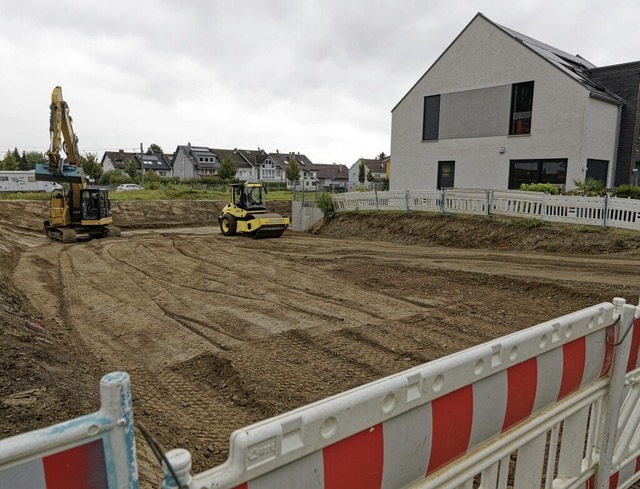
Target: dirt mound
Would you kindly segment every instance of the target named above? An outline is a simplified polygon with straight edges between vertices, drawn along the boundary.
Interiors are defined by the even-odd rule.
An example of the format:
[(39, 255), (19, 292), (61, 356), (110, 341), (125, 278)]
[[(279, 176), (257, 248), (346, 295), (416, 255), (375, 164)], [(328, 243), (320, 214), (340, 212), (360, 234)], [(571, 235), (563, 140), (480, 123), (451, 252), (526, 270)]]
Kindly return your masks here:
[(341, 214), (314, 232), (323, 236), (332, 237), (355, 237), (367, 239), (392, 241), (405, 244), (425, 246), (443, 246), (469, 249), (476, 248), (570, 254), (640, 254), (640, 232), (623, 230), (611, 228), (605, 229), (593, 226), (584, 226), (553, 224), (531, 219), (520, 219), (486, 218), (452, 215), (441, 215), (418, 212), (407, 213), (371, 212)]

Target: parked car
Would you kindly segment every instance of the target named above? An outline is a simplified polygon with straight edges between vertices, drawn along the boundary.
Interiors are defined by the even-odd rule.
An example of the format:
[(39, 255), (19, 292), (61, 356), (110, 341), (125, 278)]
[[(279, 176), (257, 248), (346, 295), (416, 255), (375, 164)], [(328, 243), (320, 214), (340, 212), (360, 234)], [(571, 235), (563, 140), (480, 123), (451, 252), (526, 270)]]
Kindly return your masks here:
[(342, 193), (347, 192), (347, 188), (345, 184), (339, 183), (335, 184), (330, 184), (324, 187), (325, 191), (330, 192), (338, 193)]
[(139, 185), (135, 184), (120, 184), (116, 189), (116, 191), (122, 191), (137, 190), (141, 190), (144, 188)]

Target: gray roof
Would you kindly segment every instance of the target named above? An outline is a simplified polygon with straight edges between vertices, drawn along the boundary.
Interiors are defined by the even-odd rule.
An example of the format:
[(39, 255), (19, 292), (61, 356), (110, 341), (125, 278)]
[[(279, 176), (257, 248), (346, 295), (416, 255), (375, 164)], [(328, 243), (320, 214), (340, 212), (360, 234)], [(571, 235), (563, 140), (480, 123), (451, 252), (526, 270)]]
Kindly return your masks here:
[(283, 153), (277, 152), (275, 153), (269, 153), (269, 157), (277, 164), (282, 168), (286, 168), (293, 157), (294, 157), (303, 170), (313, 170), (313, 163), (304, 154), (296, 153)]
[[(142, 155), (142, 159), (145, 171), (171, 171), (171, 167), (166, 157), (162, 154), (146, 153)], [(137, 161), (137, 167), (139, 167), (140, 155), (136, 154), (135, 156)]]
[(589, 70), (597, 67), (579, 55), (572, 55), (534, 39), (519, 33), (509, 28), (494, 23), (490, 20), (483, 16), (488, 21), (536, 53), (544, 58), (557, 68), (590, 90), (593, 95), (615, 103), (624, 103), (624, 100), (620, 97), (594, 81), (587, 75)]
[(252, 165), (247, 162), (240, 152), (234, 149), (216, 149), (212, 148), (211, 152), (215, 154), (219, 162), (228, 157), (230, 157), (235, 163), (237, 168), (250, 168)]
[(346, 165), (333, 163), (335, 164), (315, 164), (314, 168), (317, 172), (317, 178), (331, 178), (335, 180), (348, 179), (349, 168)]
[(431, 66), (393, 108), (392, 113), (400, 104), (405, 98), (417, 85), (431, 69), (457, 40), (468, 27), (479, 17), (485, 19), (486, 21), (536, 53), (545, 59), (558, 69), (582, 85), (590, 91), (592, 96), (599, 98), (606, 101), (618, 104), (625, 104), (624, 99), (597, 83), (589, 77), (588, 71), (595, 68), (594, 65), (579, 55), (572, 55), (517, 32), (513, 30), (495, 23), (479, 12)]

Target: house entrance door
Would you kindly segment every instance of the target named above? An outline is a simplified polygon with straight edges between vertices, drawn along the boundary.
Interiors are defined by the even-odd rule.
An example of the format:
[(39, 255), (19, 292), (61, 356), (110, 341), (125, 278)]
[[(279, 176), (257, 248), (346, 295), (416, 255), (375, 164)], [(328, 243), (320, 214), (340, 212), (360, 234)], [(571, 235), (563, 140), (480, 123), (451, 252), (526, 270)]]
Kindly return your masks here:
[(607, 183), (608, 161), (604, 160), (591, 159), (587, 159), (587, 169), (586, 173), (585, 178), (592, 178), (601, 181), (606, 187)]

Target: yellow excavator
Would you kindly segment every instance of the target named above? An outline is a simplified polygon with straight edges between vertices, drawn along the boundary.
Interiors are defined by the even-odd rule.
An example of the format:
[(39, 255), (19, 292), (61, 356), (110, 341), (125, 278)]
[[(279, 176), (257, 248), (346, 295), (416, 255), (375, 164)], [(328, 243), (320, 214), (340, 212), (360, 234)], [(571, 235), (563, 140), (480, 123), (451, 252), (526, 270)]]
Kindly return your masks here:
[(255, 239), (280, 237), (290, 224), (290, 219), (275, 213), (268, 213), (263, 198), (263, 193), (267, 193), (267, 188), (261, 183), (231, 183), (231, 201), (222, 210), (218, 218), (221, 232), (225, 236), (233, 236), (239, 233), (243, 233)]
[[(61, 87), (57, 86), (52, 92), (50, 110), (50, 145), (47, 155), (48, 164), (36, 164), (35, 173), (36, 180), (57, 182), (63, 184), (61, 190), (54, 190), (51, 196), (49, 212), (49, 219), (44, 221), (45, 231), (48, 237), (67, 243), (83, 239), (99, 238), (121, 235), (119, 228), (112, 225), (111, 206), (107, 189), (89, 188), (82, 167), (82, 160), (79, 154), (77, 137), (74, 132), (68, 106), (63, 99)], [(67, 161), (61, 158), (60, 153), (61, 148), (67, 154)]]

